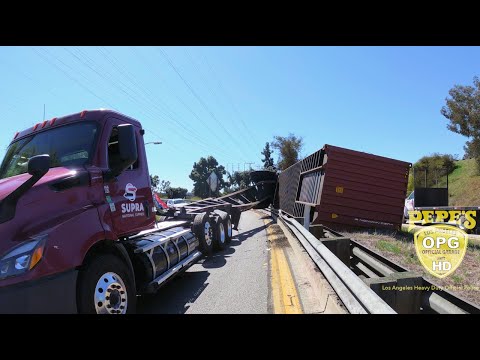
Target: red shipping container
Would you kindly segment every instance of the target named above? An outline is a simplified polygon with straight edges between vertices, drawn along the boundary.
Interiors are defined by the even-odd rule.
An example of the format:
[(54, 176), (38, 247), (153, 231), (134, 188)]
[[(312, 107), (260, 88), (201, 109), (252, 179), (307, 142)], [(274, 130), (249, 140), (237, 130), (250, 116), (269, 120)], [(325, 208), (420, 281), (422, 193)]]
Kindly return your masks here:
[(304, 217), (305, 206), (310, 206), (311, 224), (321, 224), (336, 229), (355, 227), (384, 228), (399, 229), (402, 223), (410, 163), (384, 157), (329, 145), (325, 145), (322, 149), (304, 159), (282, 172), (279, 177), (278, 201), (280, 209), (297, 218)]

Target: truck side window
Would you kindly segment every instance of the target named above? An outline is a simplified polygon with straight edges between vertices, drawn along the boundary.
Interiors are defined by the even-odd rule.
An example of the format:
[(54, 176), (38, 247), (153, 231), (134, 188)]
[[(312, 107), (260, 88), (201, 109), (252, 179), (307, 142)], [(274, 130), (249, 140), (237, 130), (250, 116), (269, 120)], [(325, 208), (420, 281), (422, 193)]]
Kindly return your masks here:
[[(116, 163), (120, 161), (120, 158), (118, 142), (118, 131), (116, 127), (112, 128), (112, 132), (108, 142), (108, 160), (109, 168), (112, 168)], [(137, 160), (133, 165), (126, 169), (129, 170), (133, 170), (138, 168), (138, 158)]]

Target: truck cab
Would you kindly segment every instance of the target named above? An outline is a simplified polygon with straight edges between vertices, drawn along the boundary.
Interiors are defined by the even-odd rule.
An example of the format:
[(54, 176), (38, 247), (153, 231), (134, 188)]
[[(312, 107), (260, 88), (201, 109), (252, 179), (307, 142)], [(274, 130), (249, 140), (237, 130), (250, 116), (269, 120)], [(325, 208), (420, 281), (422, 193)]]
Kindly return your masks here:
[(269, 205), (277, 180), (259, 181), (255, 186), (215, 199), (207, 199), (183, 206), (175, 212), (175, 221), (164, 221), (161, 226), (156, 226), (155, 211), (141, 124), (136, 120), (108, 109), (82, 112), (41, 122), (15, 135), (0, 166), (0, 299), (0, 313), (71, 313), (122, 314), (135, 312), (137, 295), (154, 292), (176, 275), (185, 270), (202, 256), (225, 248), (232, 238), (232, 224), (238, 225), (241, 211)]
[[(0, 168), (0, 286), (0, 312), (43, 312), (55, 307), (55, 312), (76, 312), (78, 280), (82, 268), (93, 254), (101, 252), (110, 247), (128, 261), (123, 249), (115, 246), (119, 239), (126, 238), (155, 226), (155, 214), (143, 137), (144, 132), (139, 121), (113, 111), (97, 110), (81, 112), (60, 118), (54, 118), (17, 133), (8, 148)], [(59, 306), (54, 299), (71, 296)]]

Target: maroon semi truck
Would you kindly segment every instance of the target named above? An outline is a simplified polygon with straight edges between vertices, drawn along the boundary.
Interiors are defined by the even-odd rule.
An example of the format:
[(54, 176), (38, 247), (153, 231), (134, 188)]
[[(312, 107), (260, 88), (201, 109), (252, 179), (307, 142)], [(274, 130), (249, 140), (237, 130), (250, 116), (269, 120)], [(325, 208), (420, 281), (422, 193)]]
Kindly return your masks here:
[(238, 225), (239, 211), (253, 207), (233, 201), (212, 200), (179, 212), (174, 222), (162, 224), (162, 229), (157, 228), (142, 127), (137, 120), (110, 110), (93, 110), (45, 121), (16, 134), (7, 150), (0, 169), (0, 296), (0, 313), (102, 313), (119, 314), (135, 312), (137, 294), (154, 292), (168, 280), (191, 265), (203, 255), (225, 247), (232, 237), (232, 211)]

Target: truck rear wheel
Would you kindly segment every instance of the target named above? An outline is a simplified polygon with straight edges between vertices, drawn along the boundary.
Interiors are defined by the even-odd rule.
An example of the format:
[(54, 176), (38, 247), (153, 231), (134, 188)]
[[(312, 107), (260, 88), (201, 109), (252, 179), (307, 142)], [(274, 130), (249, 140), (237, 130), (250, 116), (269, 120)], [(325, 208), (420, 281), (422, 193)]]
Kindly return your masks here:
[(124, 262), (114, 255), (106, 254), (97, 257), (88, 264), (86, 268), (80, 275), (77, 299), (79, 313), (102, 314), (119, 314), (134, 313), (136, 305), (136, 291), (133, 285), (132, 275)]
[(231, 218), (229, 214), (225, 212), (221, 212), (223, 213), (220, 213), (220, 218), (224, 225), (225, 232), (225, 236), (226, 242), (227, 244), (231, 242), (233, 234), (232, 233), (232, 223)]
[(214, 236), (214, 246), (217, 250), (221, 250), (225, 249), (226, 245), (226, 232), (225, 223), (219, 215), (215, 223)]
[(231, 219), (230, 215), (227, 215), (226, 225), (227, 243), (230, 243), (232, 239), (233, 235), (233, 228)]
[(208, 213), (202, 213), (196, 215), (194, 219), (193, 226), (193, 231), (195, 235), (199, 241), (199, 245), (201, 252), (205, 255), (212, 255), (213, 244), (214, 228), (211, 223), (207, 214)]

